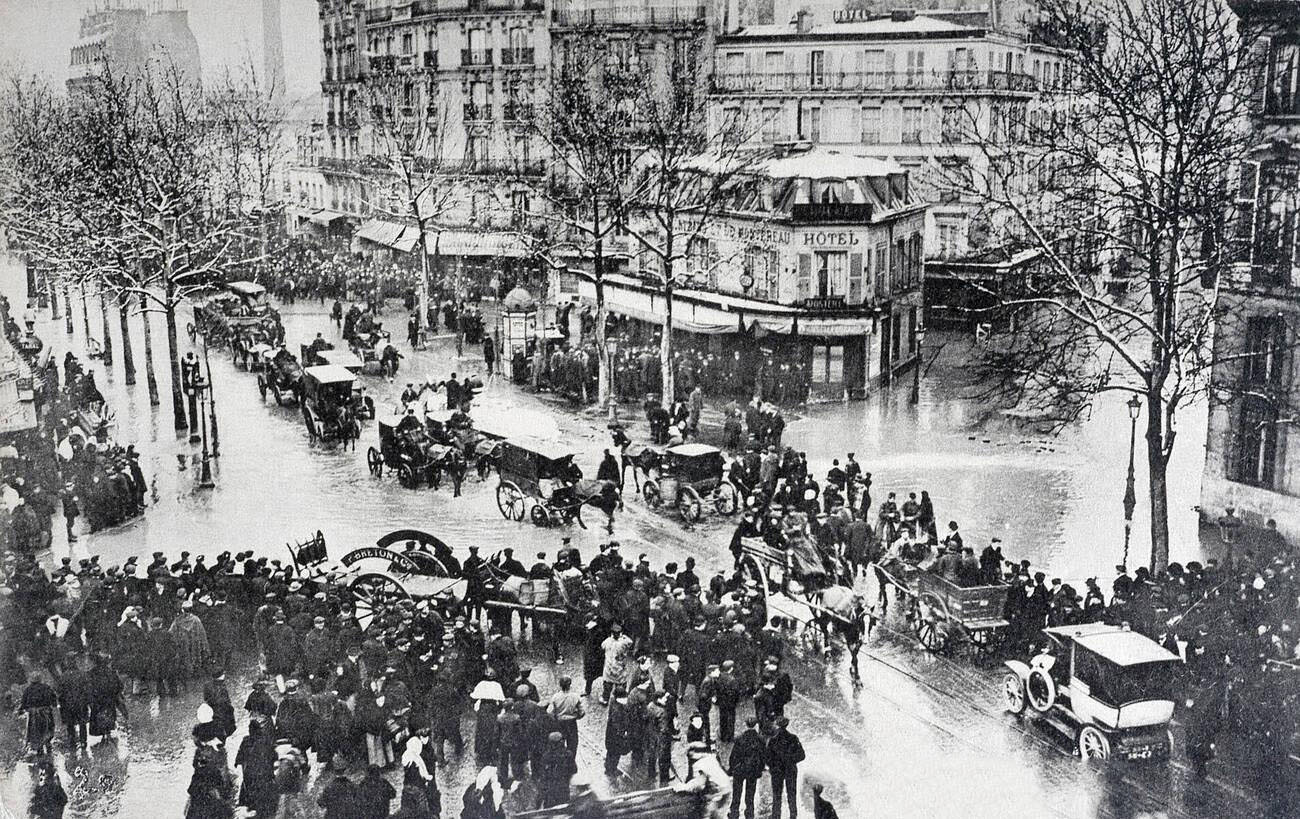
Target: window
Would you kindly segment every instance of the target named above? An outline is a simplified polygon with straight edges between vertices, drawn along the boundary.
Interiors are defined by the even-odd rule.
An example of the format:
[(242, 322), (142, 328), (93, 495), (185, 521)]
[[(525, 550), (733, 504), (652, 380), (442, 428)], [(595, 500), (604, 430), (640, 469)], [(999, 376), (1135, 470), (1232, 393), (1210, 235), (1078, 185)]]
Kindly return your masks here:
[(725, 55), (724, 68), (724, 74), (731, 78), (741, 78), (745, 73), (745, 56), (743, 52), (729, 52)]
[(874, 253), (875, 257), (874, 278), (875, 291), (877, 296), (885, 296), (888, 292), (886, 273), (888, 244), (881, 242), (876, 245)]
[(1266, 115), (1285, 116), (1300, 114), (1300, 42), (1283, 42), (1273, 42), (1267, 70), (1268, 74), (1264, 109)]
[(809, 59), (809, 77), (810, 87), (815, 88), (820, 88), (825, 86), (825, 52), (821, 50), (815, 50), (810, 52)]
[(696, 54), (694, 44), (690, 38), (681, 38), (674, 41), (673, 69), (675, 76), (687, 71), (696, 65)]
[(816, 143), (821, 140), (822, 112), (820, 108), (809, 108), (806, 113), (807, 117), (806, 130), (805, 136), (811, 142)]
[(518, 134), (513, 138), (514, 146), (513, 147), (515, 160), (522, 165), (527, 165), (530, 161), (530, 140), (527, 134)]
[(1270, 489), (1274, 487), (1277, 455), (1277, 407), (1270, 400), (1257, 396), (1249, 395), (1243, 397), (1235, 440), (1236, 449), (1231, 478), (1239, 482)]
[(811, 297), (812, 287), (812, 255), (805, 253), (798, 255), (797, 283), (796, 296), (797, 300), (803, 300)]
[(958, 253), (958, 246), (960, 231), (958, 224), (947, 222), (940, 222), (937, 227), (938, 231), (939, 253), (940, 257), (946, 257)]
[(1300, 182), (1300, 166), (1289, 162), (1271, 161), (1258, 166), (1254, 212), (1253, 257), (1252, 277), (1258, 281), (1277, 284), (1290, 282), (1293, 265), (1297, 264), (1297, 199)]
[(864, 259), (861, 253), (850, 254), (849, 261), (848, 286), (848, 303), (854, 305), (860, 304), (863, 300)]
[(769, 90), (781, 90), (784, 86), (784, 52), (778, 51), (769, 51), (764, 54), (764, 66), (765, 88)]
[(881, 124), (882, 120), (882, 110), (878, 105), (862, 108), (862, 130), (861, 139), (864, 144), (870, 145), (879, 144), (882, 140)]
[(1243, 383), (1248, 388), (1278, 387), (1282, 384), (1284, 354), (1286, 346), (1286, 325), (1281, 317), (1273, 316), (1249, 317), (1246, 324), (1245, 351), (1243, 361)]
[(609, 42), (609, 59), (611, 67), (621, 71), (629, 71), (633, 68), (634, 60), (634, 45), (629, 39), (617, 39)]
[(401, 53), (405, 55), (409, 55), (413, 53), (414, 49), (414, 35), (409, 32), (402, 34), (401, 45)]
[(762, 109), (762, 140), (767, 143), (773, 143), (779, 141), (782, 137), (780, 123), (781, 109), (773, 107), (767, 107)]
[(471, 168), (481, 168), (487, 165), (488, 157), (488, 139), (483, 136), (470, 136), (467, 141), (467, 162)]
[(964, 133), (964, 113), (961, 108), (946, 106), (941, 109), (941, 141), (945, 144), (953, 144), (963, 142)]
[(523, 225), (526, 221), (529, 209), (529, 195), (527, 190), (517, 190), (511, 192), (512, 225), (517, 227)]
[(921, 81), (924, 75), (925, 67), (925, 54), (924, 50), (916, 49), (909, 49), (906, 54), (907, 74), (906, 72), (907, 84), (909, 87), (918, 85)]
[[(509, 31), (508, 39), (510, 49), (518, 59), (528, 49), (529, 41), (529, 30), (525, 28), (514, 28)], [(520, 62), (517, 58), (515, 62)]]
[(879, 49), (869, 49), (864, 52), (863, 70), (867, 74), (868, 80), (877, 80), (883, 77), (886, 71), (886, 51)]
[(815, 278), (810, 284), (815, 291), (814, 295), (821, 297), (846, 294), (847, 253), (843, 251), (819, 251), (814, 254), (816, 263)]
[(824, 385), (841, 384), (844, 380), (843, 367), (844, 349), (842, 345), (818, 345), (813, 347), (810, 375), (810, 380), (815, 384)]
[(902, 127), (901, 142), (908, 144), (919, 144), (921, 140), (922, 118), (922, 108), (918, 106), (908, 106), (903, 108), (902, 115)]

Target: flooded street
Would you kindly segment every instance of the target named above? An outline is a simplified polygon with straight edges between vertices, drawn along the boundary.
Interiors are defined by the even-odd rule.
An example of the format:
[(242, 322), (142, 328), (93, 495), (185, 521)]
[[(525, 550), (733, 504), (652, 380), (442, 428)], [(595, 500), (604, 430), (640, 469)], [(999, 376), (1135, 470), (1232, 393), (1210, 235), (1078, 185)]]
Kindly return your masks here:
[[(801, 770), (807, 783), (820, 782), (842, 817), (1241, 817), (1262, 815), (1258, 801), (1233, 768), (1213, 768), (1209, 782), (1192, 782), (1180, 750), (1170, 764), (1083, 764), (1048, 731), (1002, 713), (996, 667), (927, 654), (892, 616), (866, 643), (860, 683), (851, 682), (843, 658), (790, 652), (796, 695), (787, 712), (809, 755)], [(249, 549), (289, 562), (285, 545), (323, 531), (332, 559), (400, 527), (433, 531), (458, 551), (477, 544), (486, 555), (504, 547), (553, 553), (566, 535), (589, 557), (607, 537), (595, 512), (586, 514), (589, 529), (542, 529), (503, 520), (494, 498), (496, 478), (469, 478), (459, 499), (447, 488), (406, 490), (392, 476), (372, 477), (365, 466), (365, 449), (377, 443), (374, 421), (366, 421), (356, 450), (309, 442), (299, 410), (261, 400), (254, 376), (234, 368), (227, 351), (209, 351), (221, 438), (215, 490), (195, 489), (195, 468), (177, 469), (177, 455), (193, 456), (198, 447), (173, 437), (162, 368), (163, 406), (148, 404), (138, 321), (134, 329), (140, 383), (127, 388), (119, 371), (96, 378), (117, 417), (116, 439), (140, 449), (146, 473), (156, 478), (156, 498), (141, 520), (81, 538), (70, 551), (57, 522), (52, 557), (100, 555), (105, 564), (154, 552), (208, 554)], [(1053, 439), (1005, 428), (975, 430), (978, 408), (947, 386), (963, 361), (954, 341), (927, 375), (917, 407), (907, 404), (909, 383), (866, 402), (814, 407), (790, 424), (785, 441), (806, 451), (817, 475), (850, 450), (875, 478), (873, 497), (929, 489), (941, 521), (955, 518), (976, 550), (997, 535), (1008, 558), (1024, 558), (1068, 580), (1097, 574), (1107, 586), (1122, 555), (1121, 515), (1128, 417), (1122, 405), (1099, 407), (1088, 422)], [(119, 742), (93, 744), (89, 757), (71, 758), (56, 750), (75, 816), (180, 816), (189, 777), (190, 728), (200, 696), (194, 691), (170, 700), (134, 700), (131, 721)], [(603, 419), (576, 414), (500, 381), (491, 381), (474, 406), (478, 422), (569, 445), (590, 474), (609, 441)], [(730, 522), (712, 515), (691, 531), (629, 496), (614, 528), (628, 558), (644, 552), (655, 566), (693, 554), (705, 571), (729, 569)], [(1193, 512), (1203, 434), (1188, 417), (1170, 500), (1175, 512), (1173, 560), (1202, 555)], [(441, 338), (427, 352), (406, 355), (395, 384), (367, 376), (363, 382), (381, 407), (391, 406), (408, 380), (484, 371), (476, 351), (458, 360), (450, 338)], [(14, 730), (1, 733), (0, 801), (21, 816), (31, 782)], [(322, 305), (300, 303), (282, 310), (290, 350), (320, 333), (343, 346)], [(599, 776), (603, 747), (603, 709), (593, 701), (583, 725), (579, 765)], [(523, 652), (543, 693), (560, 673), (582, 676), (578, 651), (557, 667), (531, 647)], [(460, 795), (475, 769), (464, 761), (440, 772), (446, 816), (458, 816)], [(79, 302), (74, 334), (45, 317), (37, 332), (61, 355), (85, 344)], [(1143, 478), (1139, 453), (1138, 508), (1130, 565), (1146, 562)], [(231, 686), (242, 729), (228, 745), (231, 757), (244, 728), (242, 702), (250, 683), (247, 662)], [(159, 366), (166, 366), (162, 317), (154, 316), (154, 346)], [(618, 790), (641, 788), (639, 771), (612, 784)], [(101, 335), (95, 304), (91, 301), (92, 336)], [(384, 315), (394, 329), (402, 323), (399, 309)], [(760, 785), (760, 805), (770, 798), (765, 779)]]

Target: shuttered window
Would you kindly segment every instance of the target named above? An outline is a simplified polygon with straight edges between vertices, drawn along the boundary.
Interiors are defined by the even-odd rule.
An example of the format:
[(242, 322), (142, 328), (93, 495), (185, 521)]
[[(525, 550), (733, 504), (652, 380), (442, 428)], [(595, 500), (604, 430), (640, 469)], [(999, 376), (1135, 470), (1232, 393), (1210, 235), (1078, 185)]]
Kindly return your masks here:
[(798, 259), (797, 286), (797, 300), (803, 300), (811, 297), (812, 279), (812, 259), (811, 254), (799, 254)]

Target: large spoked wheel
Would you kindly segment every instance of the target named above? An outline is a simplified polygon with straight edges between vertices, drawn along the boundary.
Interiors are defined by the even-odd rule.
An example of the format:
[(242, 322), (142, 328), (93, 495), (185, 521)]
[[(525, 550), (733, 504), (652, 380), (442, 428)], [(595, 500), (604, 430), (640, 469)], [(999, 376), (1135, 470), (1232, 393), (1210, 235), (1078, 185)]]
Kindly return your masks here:
[(314, 441), (321, 436), (320, 426), (311, 409), (304, 406), (303, 410), (304, 424), (310, 439)]
[(350, 585), (349, 589), (352, 594), (357, 622), (363, 630), (368, 630), (381, 613), (400, 601), (409, 598), (409, 593), (394, 579), (384, 574), (368, 573), (356, 578)]
[(1077, 740), (1078, 751), (1081, 759), (1086, 760), (1096, 759), (1101, 760), (1108, 759), (1111, 755), (1111, 742), (1104, 732), (1092, 725), (1085, 725), (1079, 732)]
[(496, 492), (497, 504), (500, 511), (504, 518), (518, 522), (523, 522), (526, 511), (525, 496), (517, 485), (510, 481), (502, 481), (499, 485)]
[(367, 464), (369, 471), (372, 476), (380, 476), (382, 472), (384, 462), (382, 455), (376, 448), (372, 446), (367, 450)]
[(1001, 633), (995, 629), (977, 629), (969, 632), (970, 643), (982, 654), (987, 654), (995, 649), (1000, 643), (1000, 639)]
[(265, 400), (268, 386), (265, 377), (260, 373), (257, 378), (257, 384), (261, 398)]
[(947, 639), (940, 622), (934, 622), (921, 617), (917, 622), (917, 634), (919, 642), (928, 651), (937, 653), (945, 649), (947, 644)]
[(419, 482), (414, 472), (408, 464), (403, 463), (398, 466), (397, 473), (399, 484), (405, 488), (410, 489), (416, 488)]
[(658, 483), (653, 479), (647, 478), (642, 487), (642, 495), (648, 507), (657, 508), (662, 504), (662, 495)]
[(689, 523), (694, 523), (702, 517), (702, 501), (697, 491), (693, 488), (688, 486), (681, 490), (678, 500), (678, 510), (684, 520)]
[(269, 388), (276, 403), (279, 407), (283, 405), (283, 398), (279, 388), (273, 381), (269, 386)]
[(730, 516), (737, 511), (739, 503), (739, 494), (735, 486), (729, 482), (723, 481), (717, 488), (713, 500), (716, 512), (721, 515)]
[(1003, 677), (1003, 690), (1004, 704), (1008, 712), (1019, 715), (1026, 711), (1027, 699), (1025, 684), (1019, 674), (1009, 671)]
[(545, 527), (549, 525), (550, 519), (546, 509), (540, 502), (532, 506), (529, 516), (532, 523), (536, 526), (541, 527)]

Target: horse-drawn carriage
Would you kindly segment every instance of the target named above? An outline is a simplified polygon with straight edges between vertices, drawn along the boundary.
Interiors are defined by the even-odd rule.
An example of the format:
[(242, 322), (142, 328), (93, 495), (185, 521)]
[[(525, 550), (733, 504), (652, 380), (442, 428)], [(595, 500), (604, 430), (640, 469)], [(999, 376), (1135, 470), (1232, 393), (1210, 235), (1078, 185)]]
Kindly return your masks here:
[(428, 425), (419, 421), (414, 415), (381, 418), (377, 421), (379, 448), (372, 446), (367, 450), (367, 463), (371, 475), (382, 476), (386, 466), (389, 471), (396, 472), (400, 484), (409, 489), (425, 484), (437, 489), (445, 475), (452, 479), (455, 493), (458, 497), (466, 469), (466, 463), (461, 448), (441, 441), (431, 434)]
[(586, 614), (597, 596), (593, 579), (575, 565), (560, 572), (555, 572), (546, 578), (529, 578), (510, 574), (503, 569), (504, 552), (499, 552), (482, 564), (482, 579), (485, 596), (482, 602), (485, 608), (518, 610), (530, 615), (570, 616)]
[(247, 366), (247, 351), (254, 343), (263, 342), (278, 344), (283, 340), (283, 329), (278, 312), (270, 306), (265, 288), (253, 282), (239, 281), (229, 283), (194, 306), (193, 320), (185, 327), (192, 341), (199, 334), (212, 343), (230, 343), (237, 362), (243, 361)]
[(425, 422), (432, 437), (441, 443), (459, 448), (467, 464), (473, 464), (480, 479), (485, 481), (499, 460), (500, 446), (507, 436), (503, 433), (477, 425), (467, 412), (456, 410), (426, 410)]
[(833, 628), (842, 632), (846, 626), (866, 628), (865, 618), (870, 617), (860, 596), (847, 582), (847, 573), (834, 556), (823, 555), (814, 542), (806, 537), (788, 537), (783, 547), (770, 544), (760, 537), (741, 537), (736, 561), (746, 587), (756, 590), (763, 601), (768, 623), (801, 628), (805, 635), (812, 634), (807, 627), (814, 626), (824, 642)]
[(645, 473), (646, 477), (640, 488), (641, 493), (648, 505), (655, 509), (666, 505), (676, 508), (684, 520), (691, 522), (700, 520), (707, 502), (718, 514), (730, 516), (738, 509), (740, 493), (724, 476), (725, 457), (718, 448), (698, 443), (689, 443), (666, 448), (645, 447), (633, 456), (634, 467)]
[(522, 521), (527, 517), (537, 526), (564, 525), (575, 522), (586, 529), (581, 514), (583, 505), (593, 505), (605, 512), (612, 523), (613, 513), (619, 502), (617, 485), (613, 482), (584, 480), (581, 469), (573, 462), (574, 453), (550, 443), (520, 439), (506, 439), (499, 444), (497, 466), (500, 480), (496, 493), (498, 509), (509, 520)]
[(360, 428), (354, 393), (355, 376), (345, 368), (329, 365), (306, 368), (303, 372), (301, 406), (305, 425), (312, 440), (353, 442), (360, 436)]
[(257, 375), (257, 386), (264, 401), (269, 391), (278, 405), (283, 405), (285, 398), (291, 398), (296, 402), (301, 402), (304, 368), (286, 347), (271, 350), (264, 357), (266, 362)]
[(984, 585), (964, 587), (942, 576), (922, 568), (914, 563), (896, 557), (873, 564), (879, 588), (879, 600), (883, 616), (888, 606), (887, 589), (894, 586), (899, 604), (904, 608), (904, 616), (926, 650), (937, 652), (950, 650), (958, 644), (967, 643), (985, 652), (996, 646), (1008, 622), (1003, 617), (1009, 587), (1005, 584)]
[[(441, 600), (457, 603), (465, 598), (468, 583), (460, 576), (459, 565), (451, 565), (450, 549), (435, 536), (418, 530), (396, 530), (379, 539), (375, 546), (360, 548), (347, 553), (335, 564), (330, 564), (323, 534), (318, 531), (314, 538), (288, 547), (298, 573), (304, 577), (345, 585), (350, 593), (357, 622), (363, 630), (368, 630), (377, 616), (403, 600), (428, 601)], [(392, 547), (402, 542), (408, 546), (401, 552)]]
[(382, 329), (379, 322), (375, 322), (372, 331), (355, 333), (348, 339), (349, 351), (360, 362), (361, 372), (373, 375), (390, 375), (383, 368), (383, 353), (390, 343), (390, 333)]

